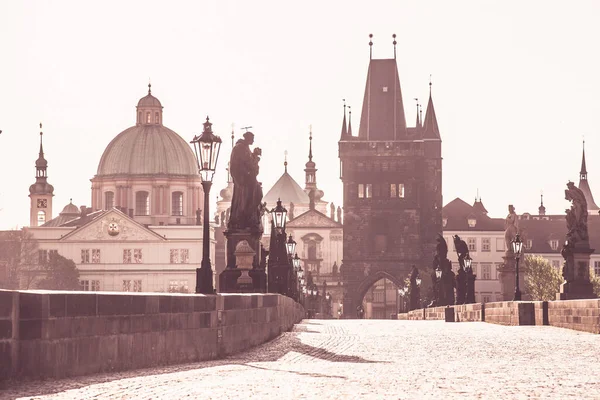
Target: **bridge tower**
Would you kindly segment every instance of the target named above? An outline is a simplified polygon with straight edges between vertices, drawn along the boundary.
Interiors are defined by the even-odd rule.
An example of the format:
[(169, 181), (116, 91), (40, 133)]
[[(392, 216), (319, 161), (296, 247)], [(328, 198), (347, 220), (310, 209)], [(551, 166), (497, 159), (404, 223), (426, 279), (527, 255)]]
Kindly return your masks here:
[(442, 171), (441, 140), (431, 94), (431, 81), (425, 119), (421, 118), (418, 104), (415, 127), (407, 127), (397, 66), (394, 34), (394, 59), (370, 59), (359, 127), (358, 136), (352, 134), (351, 113), (347, 117), (345, 104), (341, 136), (339, 141), (340, 177), (343, 183), (343, 205), (344, 213), (343, 236), (343, 266), (341, 270), (344, 287), (344, 313), (346, 317), (356, 317), (356, 311), (368, 289), (381, 278), (387, 278), (400, 287), (415, 264), (422, 273), (431, 273), (430, 266), (435, 251), (436, 235), (442, 231)]

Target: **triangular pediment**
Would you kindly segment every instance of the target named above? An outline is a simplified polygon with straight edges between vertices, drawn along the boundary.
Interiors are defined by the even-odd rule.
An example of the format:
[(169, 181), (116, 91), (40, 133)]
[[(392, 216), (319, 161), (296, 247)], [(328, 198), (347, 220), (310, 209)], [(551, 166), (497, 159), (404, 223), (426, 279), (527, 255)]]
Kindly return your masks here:
[(328, 228), (341, 228), (342, 224), (333, 220), (322, 213), (318, 211), (313, 209), (306, 212), (289, 221), (286, 225), (286, 227), (295, 228), (309, 227)]
[(164, 238), (138, 223), (128, 216), (116, 209), (113, 209), (101, 214), (86, 224), (73, 231), (61, 239), (61, 241), (161, 241), (165, 240)]

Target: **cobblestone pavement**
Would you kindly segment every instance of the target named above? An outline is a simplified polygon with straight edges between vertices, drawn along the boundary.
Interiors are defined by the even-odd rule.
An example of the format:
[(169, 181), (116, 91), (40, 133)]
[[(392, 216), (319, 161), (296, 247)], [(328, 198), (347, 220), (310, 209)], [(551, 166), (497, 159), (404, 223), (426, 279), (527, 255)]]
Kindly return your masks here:
[(0, 398), (51, 399), (291, 399), (466, 399), (471, 398), (494, 399), (551, 398), (600, 399), (600, 336), (552, 327), (507, 327), (477, 322), (452, 324), (439, 321), (349, 320), (305, 320), (293, 330), (268, 343), (243, 353), (221, 360), (44, 382), (23, 382), (0, 393)]

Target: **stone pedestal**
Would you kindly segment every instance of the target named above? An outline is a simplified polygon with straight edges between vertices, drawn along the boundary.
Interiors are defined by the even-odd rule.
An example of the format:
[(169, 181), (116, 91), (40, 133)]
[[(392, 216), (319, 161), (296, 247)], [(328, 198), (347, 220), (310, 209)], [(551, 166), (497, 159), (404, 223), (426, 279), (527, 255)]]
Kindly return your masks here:
[(245, 241), (253, 253), (251, 260), (245, 267), (239, 267), (248, 269), (248, 275), (252, 280), (253, 287), (251, 292), (264, 292), (260, 286), (255, 286), (260, 283), (260, 278), (255, 279), (253, 275), (260, 276), (260, 272), (252, 272), (260, 268), (261, 252), (261, 246), (260, 239), (263, 232), (238, 231), (226, 230), (223, 233), (227, 241), (226, 247), (227, 263), (226, 269), (219, 275), (219, 284), (220, 292), (225, 293), (235, 293), (241, 290), (238, 286), (238, 280), (243, 273), (238, 269), (238, 265), (235, 252), (238, 245)]
[[(504, 263), (498, 270), (498, 278), (500, 282), (501, 291), (503, 296), (503, 301), (513, 301), (515, 294), (515, 288), (516, 262), (513, 251), (507, 253), (503, 257)], [(519, 287), (522, 294), (522, 299), (525, 299), (525, 277), (523, 265), (524, 261), (524, 257), (522, 257), (519, 262)]]
[(590, 280), (589, 272), (590, 256), (595, 250), (588, 248), (583, 248), (581, 249), (575, 248), (572, 253), (566, 259), (567, 268), (573, 268), (568, 275), (568, 281), (563, 283), (560, 287), (560, 291), (557, 295), (557, 300), (564, 300), (583, 299), (594, 298), (593, 286)]

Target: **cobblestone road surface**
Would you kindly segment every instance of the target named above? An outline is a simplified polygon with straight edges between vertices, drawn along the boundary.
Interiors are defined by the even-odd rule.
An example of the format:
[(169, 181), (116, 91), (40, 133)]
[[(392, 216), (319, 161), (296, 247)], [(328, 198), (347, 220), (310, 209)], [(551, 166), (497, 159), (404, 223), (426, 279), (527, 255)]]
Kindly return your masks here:
[(305, 320), (294, 329), (271, 342), (235, 356), (222, 360), (53, 381), (21, 383), (0, 393), (0, 398), (49, 399), (292, 399), (467, 399), (472, 398), (495, 399), (548, 398), (600, 399), (600, 336), (552, 327), (507, 327), (477, 322), (452, 324), (438, 321), (348, 320)]

